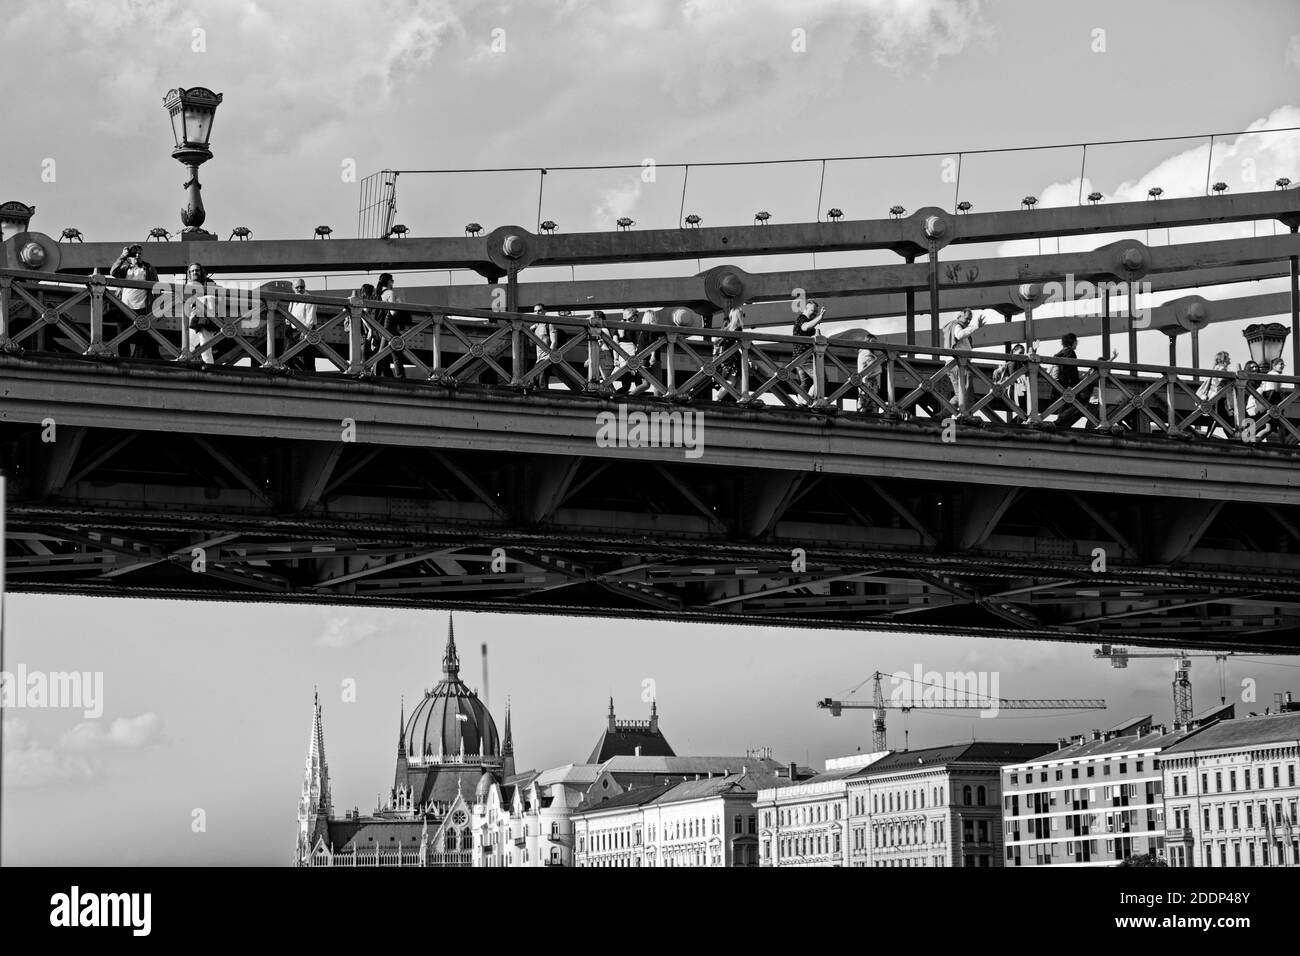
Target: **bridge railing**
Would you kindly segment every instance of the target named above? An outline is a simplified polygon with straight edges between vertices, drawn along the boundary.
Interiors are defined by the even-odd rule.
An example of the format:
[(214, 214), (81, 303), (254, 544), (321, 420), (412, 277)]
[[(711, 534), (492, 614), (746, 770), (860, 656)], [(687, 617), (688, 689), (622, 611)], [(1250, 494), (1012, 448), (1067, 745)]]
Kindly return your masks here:
[[(893, 420), (957, 418), (994, 425), (1093, 429), (1300, 445), (1300, 378), (1284, 375), (948, 349), (847, 338), (810, 337), (569, 316), (441, 309), (422, 304), (292, 294), (282, 282), (263, 286), (196, 286), (0, 269), (0, 353), (78, 356), (101, 362), (169, 362), (201, 367), (239, 367), (320, 377), (405, 378), (445, 388), (487, 386), (537, 395), (728, 403), (747, 408), (783, 407), (827, 414), (847, 412)], [(128, 305), (141, 291), (145, 305)], [(311, 319), (298, 306), (315, 306)]]

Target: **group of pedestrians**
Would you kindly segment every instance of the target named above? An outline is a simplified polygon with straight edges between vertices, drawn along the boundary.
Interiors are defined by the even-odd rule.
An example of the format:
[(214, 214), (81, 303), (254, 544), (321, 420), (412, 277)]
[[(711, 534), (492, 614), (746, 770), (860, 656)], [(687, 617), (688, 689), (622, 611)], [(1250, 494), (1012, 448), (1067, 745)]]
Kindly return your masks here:
[[(611, 382), (619, 395), (662, 394), (668, 380), (657, 328), (659, 308), (626, 308), (619, 314), (617, 327), (603, 329), (593, 349), (580, 335), (571, 310), (559, 309), (553, 317), (544, 305), (536, 304), (524, 353), (526, 365), (539, 368), (532, 385), (546, 391), (558, 377), (576, 379), (583, 368), (586, 382)], [(206, 364), (217, 362), (222, 328), (232, 317), (208, 270), (199, 261), (187, 265), (184, 285), (161, 291), (157, 269), (144, 258), (142, 245), (126, 245), (109, 270), (109, 276), (139, 284), (110, 290), (119, 308), (104, 311), (104, 342), (123, 338), (124, 356), (164, 359), (160, 343), (167, 342), (180, 354), (185, 344), (169, 329), (138, 320), (153, 313), (159, 294), (172, 295), (171, 311), (189, 331), (189, 354)], [(1280, 439), (1268, 418), (1269, 408), (1284, 399), (1285, 391), (1270, 382), (1240, 389), (1237, 373), (1285, 375), (1285, 362), (1278, 357), (1266, 368), (1252, 361), (1232, 372), (1229, 352), (1216, 353), (1213, 372), (1201, 381), (1195, 395), (1204, 408), (1193, 426), (1203, 435), (1237, 435), (1247, 422), (1254, 422), (1258, 440)], [(401, 350), (391, 349), (391, 341), (410, 327), (411, 313), (387, 306), (396, 301), (394, 275), (383, 272), (374, 283), (358, 287), (365, 355), (376, 356), (374, 375), (402, 379), (406, 376)], [(1058, 426), (1071, 427), (1087, 417), (1086, 408), (1096, 402), (1097, 383), (1090, 366), (1078, 363), (1076, 334), (1067, 333), (1043, 371), (1055, 384), (1039, 396), (1039, 407), (1050, 407), (1069, 394), (1054, 419)], [(809, 299), (798, 308), (790, 331), (796, 339), (789, 363), (792, 401), (811, 404), (819, 400), (813, 357), (814, 340), (828, 315), (824, 305)], [(958, 415), (968, 415), (976, 399), (970, 365), (961, 354), (973, 352), (975, 334), (985, 323), (985, 316), (963, 308), (942, 330), (942, 346), (957, 361), (945, 372)], [(731, 334), (712, 337), (713, 400), (734, 401), (743, 396), (742, 349), (735, 335), (746, 331), (745, 309), (737, 306), (727, 310), (719, 331)], [(293, 351), (287, 366), (300, 371), (316, 371), (317, 360), (328, 356), (307, 337), (319, 327), (317, 303), (293, 301), (285, 308), (292, 321), (284, 323), (283, 351)], [(846, 337), (857, 345), (858, 408), (864, 415), (879, 412), (890, 400), (881, 387), (885, 351), (869, 347), (878, 338), (860, 327)], [(1037, 356), (1037, 343), (1014, 345), (991, 379), (1005, 390), (1005, 399), (1023, 415), (1030, 414), (1028, 360)], [(677, 308), (670, 324), (687, 330), (703, 326), (697, 316)], [(755, 365), (748, 380), (765, 379), (781, 370)], [(493, 355), (497, 365), (513, 376), (513, 355)], [(309, 295), (304, 279), (298, 278), (291, 285), (296, 296)], [(596, 326), (606, 326), (609, 316), (598, 309), (591, 314)], [(350, 333), (351, 311), (344, 316), (344, 330)], [(133, 324), (141, 326), (128, 336), (122, 336)], [(1112, 350), (1107, 361), (1116, 361), (1118, 350)], [(263, 321), (261, 314), (242, 319)]]

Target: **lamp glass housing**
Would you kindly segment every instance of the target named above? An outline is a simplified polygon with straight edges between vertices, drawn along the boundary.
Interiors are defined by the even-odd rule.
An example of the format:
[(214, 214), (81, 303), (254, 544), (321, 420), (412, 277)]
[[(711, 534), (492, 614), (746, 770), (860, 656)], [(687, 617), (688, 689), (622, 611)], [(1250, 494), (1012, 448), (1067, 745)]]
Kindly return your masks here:
[(1270, 368), (1274, 360), (1280, 357), (1287, 337), (1290, 330), (1281, 323), (1274, 322), (1263, 324), (1252, 324), (1245, 329), (1243, 334), (1246, 339), (1252, 361), (1264, 369)]

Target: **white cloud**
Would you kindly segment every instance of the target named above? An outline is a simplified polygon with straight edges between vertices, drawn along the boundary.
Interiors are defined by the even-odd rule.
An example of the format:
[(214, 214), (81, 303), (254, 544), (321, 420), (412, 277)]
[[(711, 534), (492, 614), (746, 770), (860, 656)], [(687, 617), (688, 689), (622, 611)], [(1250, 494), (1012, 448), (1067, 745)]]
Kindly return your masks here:
[[(163, 92), (176, 85), (208, 85), (236, 103), (266, 144), (295, 144), (305, 130), (347, 121), (350, 116), (364, 115), (387, 101), (398, 84), (433, 65), (446, 39), (464, 34), (459, 11), (471, 8), (468, 0), (371, 0), (363, 5), (347, 0), (242, 0), (219, 5), (193, 6), (173, 0), (132, 0), (127, 4), (95, 0), (63, 0), (63, 11), (53, 13), (46, 4), (15, 16), (2, 30), (8, 42), (26, 42), (59, 30), (63, 47), (78, 50), (77, 67), (101, 79), (102, 93), (130, 108), (114, 109), (99, 122), (103, 132), (156, 132), (160, 116), (134, 105), (155, 101), (160, 111)], [(196, 30), (202, 30), (203, 51), (192, 49)], [(292, 120), (293, 130), (281, 130), (286, 117)]]
[(632, 215), (642, 195), (642, 181), (639, 177), (630, 182), (606, 188), (600, 191), (598, 199), (592, 211), (592, 219), (595, 229), (611, 229), (619, 217)]
[(105, 730), (104, 722), (92, 721), (82, 722), (60, 735), (57, 744), (48, 747), (37, 740), (26, 722), (14, 716), (5, 716), (4, 782), (6, 786), (26, 789), (86, 782), (101, 776), (105, 768), (104, 755), (112, 751), (134, 750), (166, 743), (162, 721), (156, 713), (149, 712), (135, 717), (116, 718)]
[(317, 646), (337, 648), (351, 647), (379, 633), (378, 625), (372, 617), (360, 621), (349, 615), (329, 612), (322, 631), (316, 641)]
[[(1300, 132), (1264, 132), (1300, 126), (1300, 106), (1286, 105), (1273, 110), (1267, 116), (1252, 122), (1241, 136), (1215, 141), (1212, 157), (1208, 140), (1177, 151), (1135, 178), (1121, 182), (1105, 197), (1104, 202), (1148, 201), (1148, 190), (1156, 186), (1163, 190), (1162, 199), (1204, 196), (1208, 174), (1209, 182), (1226, 182), (1231, 193), (1269, 189), (1278, 177), (1300, 179)], [(1076, 205), (1081, 190), (1078, 176), (1067, 182), (1045, 185), (1038, 194), (1040, 208)], [(1251, 223), (1227, 223), (1198, 231), (1197, 241), (1252, 236), (1256, 227)], [(1038, 240), (1011, 240), (1000, 245), (999, 256), (1037, 253)], [(1061, 251), (1094, 249), (1100, 243), (1096, 237), (1087, 236), (1061, 239)], [(1085, 177), (1081, 192), (1085, 196), (1094, 189), (1093, 181)], [(1165, 241), (1163, 230), (1150, 241)], [(1116, 241), (1120, 236), (1107, 236), (1102, 242)], [(1046, 251), (1055, 251), (1055, 240)], [(1144, 233), (1134, 237), (1145, 241)]]
[(161, 718), (156, 713), (150, 712), (131, 718), (115, 718), (105, 731), (103, 721), (90, 721), (82, 722), (60, 736), (59, 744), (61, 748), (72, 751), (93, 751), (113, 749), (136, 749), (164, 743), (166, 739)]
[(991, 36), (991, 31), (983, 21), (980, 0), (862, 0), (858, 5), (872, 18), (871, 43), (872, 57), (881, 65), (896, 71), (911, 68), (931, 69), (943, 57), (958, 55), (972, 42)]

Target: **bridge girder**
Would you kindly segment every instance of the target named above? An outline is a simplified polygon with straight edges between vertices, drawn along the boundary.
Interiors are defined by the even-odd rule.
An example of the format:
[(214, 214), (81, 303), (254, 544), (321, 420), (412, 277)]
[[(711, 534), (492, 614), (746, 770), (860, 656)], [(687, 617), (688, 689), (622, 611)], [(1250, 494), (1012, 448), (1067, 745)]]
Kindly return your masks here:
[[(0, 419), (0, 444), (12, 472), (8, 581), (18, 591), (196, 599), (452, 607), (731, 623), (950, 633), (1282, 652), (1300, 649), (1300, 483), (1290, 457), (1273, 450), (975, 429), (954, 447), (941, 442), (936, 425), (839, 420), (721, 408), (708, 410), (709, 453), (700, 461), (647, 458), (636, 449), (599, 447), (593, 438), (596, 401), (530, 401), (484, 388), (442, 398), (375, 383), (274, 380), (250, 370), (202, 373), (45, 366), (31, 379), (17, 362)], [(38, 423), (45, 416), (82, 435), (60, 467), (68, 478), (53, 488)], [(357, 422), (356, 441), (339, 441), (343, 418)]]

